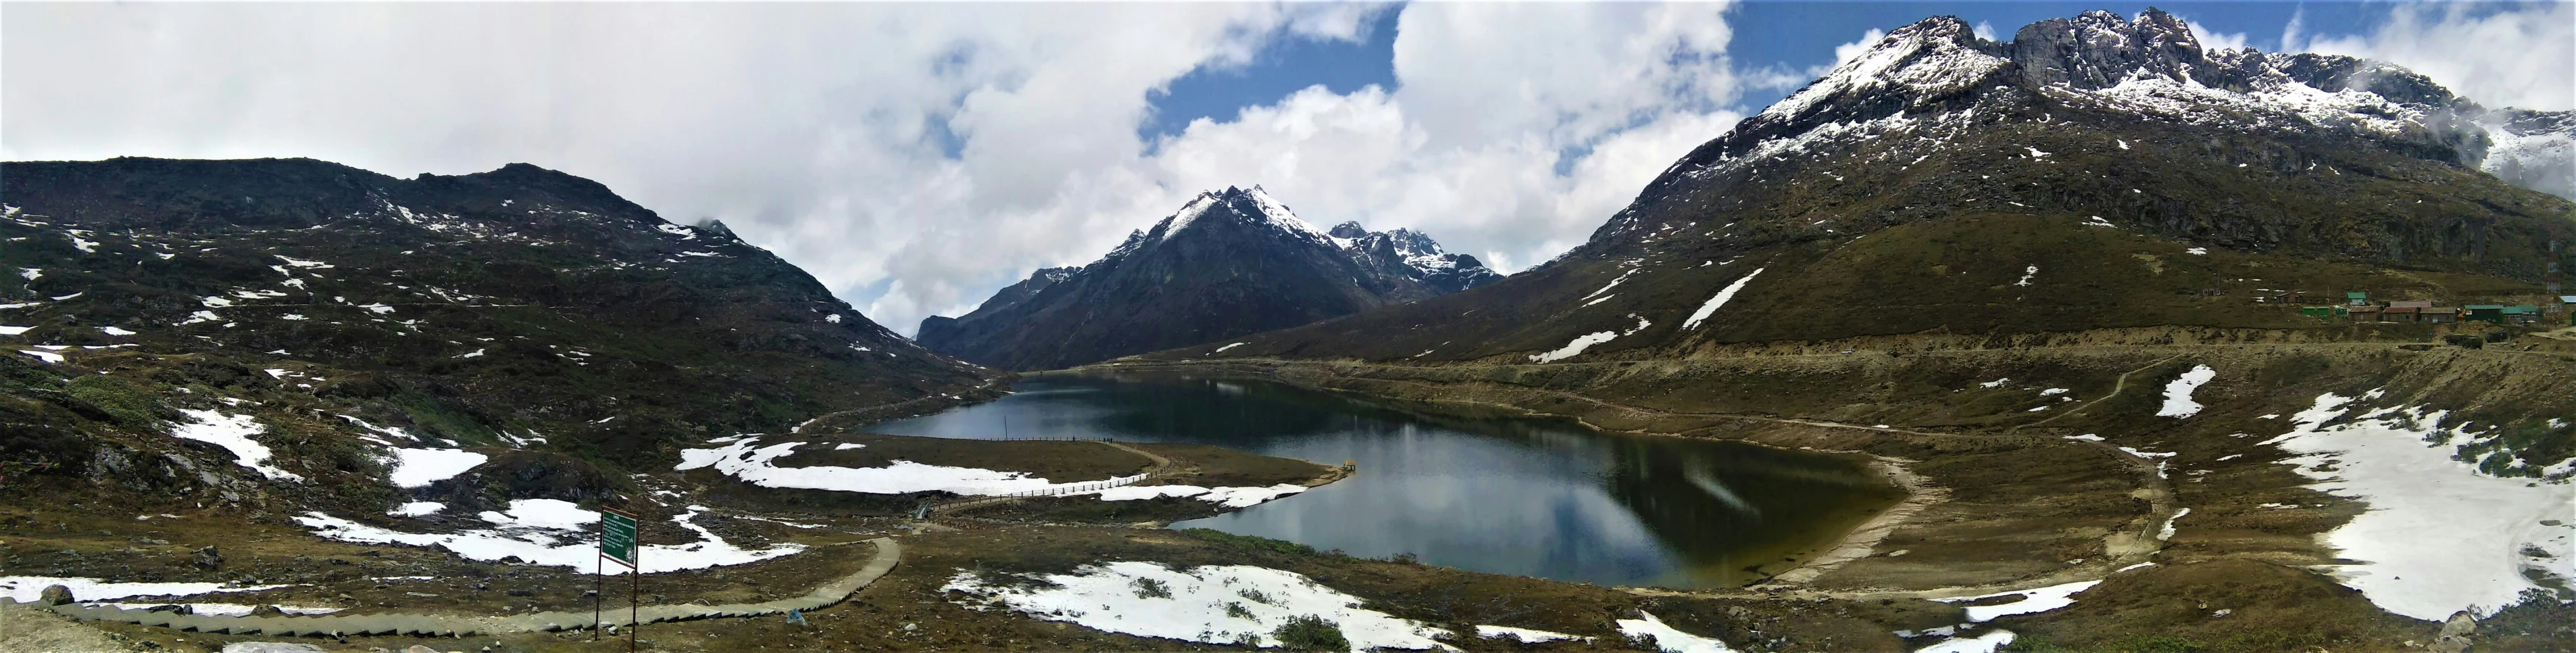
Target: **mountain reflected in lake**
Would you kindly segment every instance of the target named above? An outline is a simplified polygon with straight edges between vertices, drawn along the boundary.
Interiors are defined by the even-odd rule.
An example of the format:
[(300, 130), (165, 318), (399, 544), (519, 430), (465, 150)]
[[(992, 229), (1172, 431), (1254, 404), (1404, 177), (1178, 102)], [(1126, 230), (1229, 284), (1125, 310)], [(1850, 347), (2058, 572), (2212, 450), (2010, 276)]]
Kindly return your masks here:
[(1225, 515), (1173, 524), (1281, 539), (1370, 558), (1412, 553), (1423, 562), (1471, 570), (1605, 584), (1713, 587), (1742, 585), (1788, 569), (1903, 497), (1857, 458), (1773, 449), (1731, 442), (1600, 433), (1565, 420), (1502, 416), (1462, 417), (1256, 380), (1152, 375), (1048, 375), (1023, 381), (1011, 397), (933, 415), (872, 425), (865, 430), (890, 434), (977, 439), (1073, 437), (1202, 444), (1329, 464), (1356, 461), (1358, 474), (1312, 491)]

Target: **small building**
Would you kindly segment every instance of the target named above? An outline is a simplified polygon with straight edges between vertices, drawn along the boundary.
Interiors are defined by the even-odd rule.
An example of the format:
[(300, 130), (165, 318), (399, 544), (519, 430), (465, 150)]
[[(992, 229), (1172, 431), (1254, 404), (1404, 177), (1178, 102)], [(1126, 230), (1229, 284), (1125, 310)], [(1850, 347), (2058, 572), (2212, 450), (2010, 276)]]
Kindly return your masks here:
[(2468, 305), (2463, 308), (2462, 321), (2482, 321), (2500, 324), (2504, 322), (2503, 311), (2505, 307), (2501, 305)]
[(2408, 306), (2400, 306), (2393, 304), (2379, 311), (2380, 320), (2386, 322), (2419, 322), (2419, 311), (2426, 307)]
[(2500, 313), (2505, 322), (2516, 324), (2531, 324), (2536, 323), (2540, 315), (2539, 308), (2535, 305), (2516, 305), (2503, 307)]
[(2302, 306), (2299, 312), (2303, 315), (2322, 318), (2339, 314), (2341, 307), (2333, 306)]
[(2357, 322), (2380, 321), (2381, 307), (2365, 304), (2349, 306), (2348, 310), (2352, 320)]
[(2352, 306), (2363, 306), (2370, 305), (2370, 301), (2366, 292), (2346, 292), (2347, 305)]
[(2426, 300), (2403, 300), (2401, 301), (2391, 301), (2386, 305), (2390, 308), (2414, 308), (2419, 309), (2433, 307), (2433, 302)]
[(2456, 307), (2428, 307), (2418, 309), (2418, 321), (2428, 323), (2452, 323), (2458, 321), (2460, 309)]

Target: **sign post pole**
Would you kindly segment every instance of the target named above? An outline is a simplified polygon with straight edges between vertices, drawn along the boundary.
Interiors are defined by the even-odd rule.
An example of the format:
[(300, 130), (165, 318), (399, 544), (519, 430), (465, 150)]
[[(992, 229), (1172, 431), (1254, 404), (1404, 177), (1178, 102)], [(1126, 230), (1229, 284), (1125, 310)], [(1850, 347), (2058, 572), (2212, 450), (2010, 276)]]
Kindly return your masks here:
[[(615, 561), (630, 568), (630, 573), (640, 577), (640, 567), (638, 563), (636, 536), (637, 519), (634, 515), (603, 506), (601, 513), (602, 533), (599, 556), (602, 561)], [(600, 624), (600, 597), (604, 592), (604, 578), (595, 578), (594, 623), (594, 641)], [(630, 638), (630, 652), (636, 645), (634, 631), (640, 611), (630, 603), (630, 623), (628, 627)], [(634, 581), (631, 599), (640, 596), (640, 578)]]

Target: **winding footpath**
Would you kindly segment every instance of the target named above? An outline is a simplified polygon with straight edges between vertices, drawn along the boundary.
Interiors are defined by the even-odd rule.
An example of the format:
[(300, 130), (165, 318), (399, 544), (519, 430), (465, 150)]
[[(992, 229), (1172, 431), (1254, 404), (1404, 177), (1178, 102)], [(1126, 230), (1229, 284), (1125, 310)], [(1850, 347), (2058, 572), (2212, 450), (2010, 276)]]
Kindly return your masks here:
[[(402, 635), (431, 636), (456, 636), (588, 629), (594, 627), (593, 615), (574, 612), (548, 612), (503, 616), (395, 614), (289, 617), (206, 616), (74, 604), (37, 607), (78, 619), (129, 623), (208, 633), (325, 636)], [(597, 626), (619, 626), (713, 618), (737, 618), (782, 614), (791, 610), (810, 611), (838, 604), (892, 570), (900, 562), (901, 547), (889, 537), (869, 540), (876, 552), (858, 572), (820, 586), (803, 596), (759, 603), (709, 606), (690, 604), (641, 606), (632, 619), (626, 610), (598, 614)]]

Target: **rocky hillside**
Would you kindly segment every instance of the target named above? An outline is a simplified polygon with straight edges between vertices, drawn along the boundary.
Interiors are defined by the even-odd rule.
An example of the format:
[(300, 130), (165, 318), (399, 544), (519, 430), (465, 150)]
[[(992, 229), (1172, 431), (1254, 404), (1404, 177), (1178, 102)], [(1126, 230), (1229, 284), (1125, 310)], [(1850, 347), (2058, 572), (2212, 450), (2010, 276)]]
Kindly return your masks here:
[[(1, 286), (0, 453), (9, 487), (36, 492), (57, 483), (106, 485), (177, 496), (217, 483), (233, 498), (278, 493), (299, 502), (389, 502), (406, 466), (424, 459), (488, 461), (447, 486), (470, 506), (479, 495), (584, 499), (624, 483), (618, 470), (666, 468), (680, 439), (783, 429), (820, 414), (875, 407), (894, 412), (927, 410), (987, 391), (998, 375), (917, 347), (851, 309), (804, 272), (714, 224), (678, 226), (586, 179), (519, 163), (479, 174), (401, 179), (313, 160), (185, 161), (129, 158), (97, 162), (24, 162), (1, 166), (0, 265), (11, 274)], [(262, 446), (273, 473), (262, 479), (232, 462), (247, 448)]]
[(1933, 18), (1893, 31), (1871, 49), (1677, 161), (1583, 244), (1557, 260), (1484, 288), (1255, 338), (1224, 352), (1201, 346), (1169, 354), (1546, 362), (1737, 343), (1923, 333), (2009, 334), (2142, 326), (2311, 327), (2327, 324), (2251, 297), (2295, 289), (2317, 298), (2352, 291), (2445, 303), (2536, 303), (2551, 270), (2576, 268), (2576, 203), (2501, 180), (2491, 169), (2527, 182), (2565, 138), (2568, 114), (2485, 109), (2404, 68), (2344, 57), (2204, 49), (2181, 20), (2152, 9), (2133, 20), (2101, 11), (2026, 25), (2010, 43), (1982, 40), (1958, 18)]
[(1049, 268), (1003, 290), (966, 316), (926, 318), (917, 336), (924, 346), (969, 361), (1012, 370), (1053, 369), (1315, 322), (1373, 308), (1436, 297), (1501, 279), (1471, 256), (1447, 253), (1427, 236), (1406, 229), (1371, 233), (1352, 221), (1325, 231), (1315, 229), (1257, 187), (1205, 192), (1148, 231), (1135, 231), (1113, 252), (1082, 268)]

